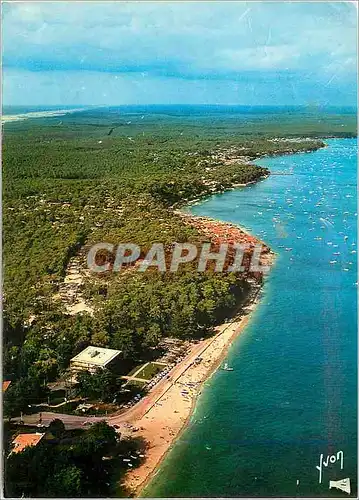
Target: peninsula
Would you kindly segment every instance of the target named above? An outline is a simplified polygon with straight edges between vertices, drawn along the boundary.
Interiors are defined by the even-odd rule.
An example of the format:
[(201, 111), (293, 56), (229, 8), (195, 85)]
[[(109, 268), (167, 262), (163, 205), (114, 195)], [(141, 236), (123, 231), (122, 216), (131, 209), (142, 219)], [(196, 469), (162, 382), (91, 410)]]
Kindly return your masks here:
[[(5, 253), (5, 379), (11, 382), (5, 393), (5, 415), (11, 419), (7, 434), (12, 440), (19, 432), (19, 422), (26, 426), (41, 425), (46, 429), (56, 417), (62, 420), (67, 432), (77, 428), (87, 435), (86, 426), (103, 419), (121, 435), (121, 442), (142, 442), (138, 456), (112, 450), (117, 472), (101, 493), (109, 496), (125, 492), (138, 492), (161, 460), (188, 419), (202, 385), (224, 357), (228, 346), (244, 327), (258, 298), (264, 276), (247, 269), (241, 273), (215, 273), (210, 267), (203, 273), (196, 272), (196, 262), (190, 263), (177, 273), (160, 273), (155, 269), (141, 274), (131, 267), (118, 274), (92, 275), (85, 264), (89, 248), (100, 242), (133, 243), (147, 249), (156, 241), (168, 248), (175, 242), (189, 242), (199, 246), (208, 241), (216, 248), (222, 243), (248, 243), (248, 257), (255, 244), (262, 243), (262, 264), (271, 265), (275, 256), (265, 244), (236, 226), (189, 215), (178, 209), (204, 197), (263, 179), (270, 174), (267, 169), (253, 165), (251, 161), (262, 156), (312, 151), (325, 146), (322, 140), (305, 135), (301, 140), (293, 124), (290, 135), (246, 136), (210, 127), (194, 140), (192, 125), (185, 133), (170, 121), (165, 129), (156, 129), (151, 121), (144, 127), (136, 117), (129, 125), (120, 115), (117, 120), (100, 110), (89, 110), (79, 114), (48, 118), (48, 122), (28, 120), (6, 124), (4, 130), (4, 168), (3, 181)], [(89, 346), (115, 350), (122, 355), (121, 372), (82, 373), (73, 379), (70, 360)], [(25, 488), (28, 495), (46, 494), (35, 480)], [(13, 454), (9, 458), (10, 470), (16, 471), (15, 460)], [(53, 444), (45, 441), (30, 451)], [(86, 486), (88, 495), (94, 486)]]

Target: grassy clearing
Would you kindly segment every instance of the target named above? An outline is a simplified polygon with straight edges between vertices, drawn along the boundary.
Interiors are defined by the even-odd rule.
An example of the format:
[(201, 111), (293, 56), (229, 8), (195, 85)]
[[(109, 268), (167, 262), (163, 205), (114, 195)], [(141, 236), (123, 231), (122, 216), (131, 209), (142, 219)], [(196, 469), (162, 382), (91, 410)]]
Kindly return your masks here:
[(141, 364), (136, 365), (126, 376), (132, 376), (143, 366), (145, 365), (141, 363)]
[(164, 367), (153, 362), (152, 362), (145, 366), (138, 374), (137, 372), (136, 378), (140, 378), (148, 380), (148, 381), (152, 379), (155, 375), (161, 371)]

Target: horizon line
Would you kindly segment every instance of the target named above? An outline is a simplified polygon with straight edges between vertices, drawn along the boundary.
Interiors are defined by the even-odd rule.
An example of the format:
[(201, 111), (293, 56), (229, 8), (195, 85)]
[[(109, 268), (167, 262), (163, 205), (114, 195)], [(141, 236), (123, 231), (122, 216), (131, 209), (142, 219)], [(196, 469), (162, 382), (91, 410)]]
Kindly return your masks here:
[(22, 104), (13, 104), (15, 103), (8, 104), (2, 103), (2, 108), (9, 107), (34, 107), (38, 106), (47, 107), (55, 107), (59, 106), (64, 107), (75, 107), (81, 106), (85, 107), (98, 108), (116, 107), (125, 106), (180, 106), (202, 106), (231, 107), (250, 107), (254, 108), (265, 107), (282, 107), (305, 108), (320, 108), (327, 107), (336, 108), (343, 107), (356, 109), (359, 104), (330, 104), (326, 103), (320, 104), (253, 104), (228, 103), (155, 103), (132, 103), (92, 104), (85, 103), (63, 104), (59, 103), (49, 104), (38, 103), (34, 104), (30, 103)]

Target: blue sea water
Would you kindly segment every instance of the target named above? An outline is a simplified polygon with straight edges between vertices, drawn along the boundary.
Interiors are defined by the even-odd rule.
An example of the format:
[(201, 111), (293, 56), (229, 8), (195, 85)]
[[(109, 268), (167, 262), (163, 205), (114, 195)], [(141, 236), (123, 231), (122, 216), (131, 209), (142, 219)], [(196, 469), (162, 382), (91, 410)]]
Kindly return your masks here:
[[(350, 477), (354, 495), (357, 489), (357, 305), (357, 145), (355, 139), (329, 139), (326, 147), (316, 152), (261, 159), (258, 164), (266, 166), (273, 172), (293, 172), (293, 175), (274, 175), (252, 186), (213, 196), (201, 204), (192, 208), (192, 212), (243, 225), (270, 245), (277, 254), (277, 258), (264, 287), (262, 299), (247, 327), (230, 348), (228, 360), (234, 372), (217, 371), (205, 385), (189, 424), (142, 495), (161, 497), (214, 497), (292, 496), (345, 497), (345, 493), (328, 488), (330, 480)], [(338, 460), (323, 468), (323, 483), (319, 483), (320, 454), (335, 456), (339, 450), (344, 452), (343, 471)]]

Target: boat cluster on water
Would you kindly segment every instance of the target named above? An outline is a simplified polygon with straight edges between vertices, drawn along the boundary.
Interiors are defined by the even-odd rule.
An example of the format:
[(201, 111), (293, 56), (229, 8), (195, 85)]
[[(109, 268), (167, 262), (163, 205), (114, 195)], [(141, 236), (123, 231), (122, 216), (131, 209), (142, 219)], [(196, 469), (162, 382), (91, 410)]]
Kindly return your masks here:
[[(346, 272), (355, 267), (354, 257), (357, 252), (356, 245), (354, 238), (357, 214), (351, 206), (352, 190), (354, 186), (347, 184), (338, 186), (338, 177), (333, 175), (333, 165), (324, 163), (319, 176), (312, 166), (308, 168), (313, 172), (314, 179), (310, 178), (302, 184), (303, 177), (294, 185), (286, 187), (283, 201), (282, 192), (278, 194), (274, 193), (263, 199), (263, 205), (253, 215), (254, 219), (270, 214), (276, 238), (279, 243), (276, 247), (290, 253), (289, 260), (293, 261), (297, 256), (295, 241), (304, 238), (308, 241), (308, 255), (310, 255), (312, 246), (321, 245), (322, 252), (321, 263), (325, 263), (335, 270)], [(260, 230), (259, 234), (262, 239), (270, 241), (272, 235), (269, 230)], [(298, 230), (292, 222), (299, 221), (298, 228), (304, 223), (303, 234), (298, 234)], [(308, 238), (308, 232), (314, 232), (313, 238)], [(290, 240), (293, 245), (287, 245)], [(324, 171), (327, 175), (322, 177)]]

